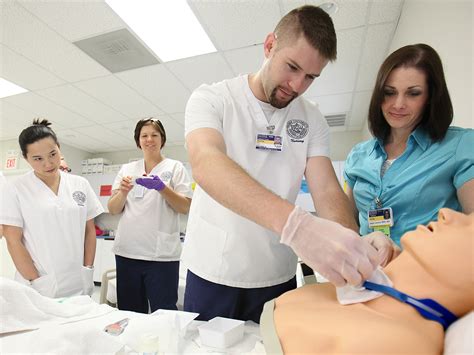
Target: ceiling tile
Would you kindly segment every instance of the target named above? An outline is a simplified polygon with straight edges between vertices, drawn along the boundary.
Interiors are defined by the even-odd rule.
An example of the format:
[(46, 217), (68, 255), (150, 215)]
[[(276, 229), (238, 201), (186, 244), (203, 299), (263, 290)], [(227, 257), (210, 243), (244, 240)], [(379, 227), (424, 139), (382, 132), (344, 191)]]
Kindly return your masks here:
[(65, 82), (52, 73), (31, 61), (25, 57), (14, 52), (9, 48), (4, 45), (0, 44), (0, 77), (8, 80), (29, 90), (35, 90), (60, 85)]
[(138, 121), (138, 120), (134, 119), (133, 120), (129, 120), (117, 122), (107, 123), (106, 125), (107, 129), (120, 135), (125, 138), (132, 138), (133, 140), (134, 132), (135, 128)]
[(116, 133), (110, 131), (107, 126), (97, 125), (85, 127), (74, 129), (74, 132), (80, 137), (87, 137), (99, 142), (103, 142), (109, 146), (116, 147), (129, 145), (134, 142), (132, 137), (128, 139)]
[(357, 129), (362, 129), (367, 120), (368, 110), (371, 96), (372, 92), (370, 91), (366, 91), (362, 92), (358, 92), (354, 94), (353, 103), (350, 115), (349, 114), (347, 126), (352, 129), (356, 128)]
[[(328, 0), (259, 0), (225, 1), (187, 0), (220, 52), (127, 71), (113, 75), (77, 48), (71, 42), (127, 27), (103, 0), (0, 0), (1, 11), (0, 16), (0, 75), (29, 89), (29, 93), (12, 96), (0, 101), (0, 139), (16, 139), (20, 131), (30, 124), (34, 117), (41, 116), (53, 121), (53, 129), (61, 134), (69, 144), (92, 153), (135, 149), (133, 134), (137, 119), (149, 116), (157, 116), (163, 121), (168, 137), (168, 146), (181, 146), (184, 141), (184, 110), (191, 91), (202, 83), (210, 83), (234, 76), (258, 71), (264, 59), (262, 42), (281, 17), (293, 8), (306, 4), (318, 5)], [(365, 124), (369, 98), (376, 72), (388, 49), (403, 4), (403, 0), (336, 0), (339, 10), (333, 17), (338, 37), (338, 60), (327, 67), (305, 95), (318, 103), (323, 114), (348, 112), (348, 124), (338, 130), (361, 129)], [(362, 91), (352, 96), (355, 89)]]
[(320, 78), (317, 78), (307, 91), (308, 97), (312, 97), (336, 94), (352, 92), (355, 85), (364, 30), (363, 28), (358, 28), (338, 33), (338, 57), (335, 63), (329, 63), (323, 71)]
[(338, 132), (347, 131), (347, 130), (346, 126), (332, 126), (334, 127), (329, 127), (329, 131), (332, 133), (333, 132)]
[(219, 50), (227, 50), (262, 43), (268, 33), (272, 32), (280, 18), (280, 8), (277, 1), (208, 1), (190, 0), (189, 2), (195, 13), (198, 18), (211, 39)]
[[(367, 0), (338, 0), (334, 1), (338, 6), (338, 11), (333, 15), (331, 15), (336, 31), (363, 26), (365, 25), (367, 16), (368, 5), (369, 1)], [(325, 0), (315, 0), (313, 1), (309, 0), (304, 2), (307, 3), (305, 4), (318, 6), (329, 1)], [(291, 4), (294, 2), (290, 0), (285, 2)], [(294, 7), (299, 6), (300, 1), (297, 1), (298, 5)]]
[(56, 132), (58, 137), (59, 141), (71, 146), (84, 150), (91, 153), (99, 152), (106, 148), (111, 148), (111, 146), (105, 141), (98, 140), (81, 133), (74, 130), (60, 130)]
[(191, 91), (192, 91), (204, 83), (209, 84), (220, 81), (235, 76), (229, 66), (220, 53), (213, 53), (211, 54), (202, 55), (177, 61), (169, 62), (165, 64), (168, 69)]
[(21, 5), (45, 23), (51, 28), (71, 42), (103, 33), (110, 32), (117, 29), (126, 27), (127, 26), (103, 0), (84, 0), (62, 1), (61, 6), (58, 6), (58, 0), (54, 1), (42, 1), (20, 0)]
[(184, 112), (182, 112), (180, 113), (170, 114), (171, 117), (182, 126), (184, 127), (185, 116)]
[(96, 99), (88, 95), (72, 85), (64, 85), (62, 86), (38, 91), (38, 94), (49, 99), (54, 102), (61, 105), (70, 110), (97, 123), (104, 124), (108, 122), (112, 122), (126, 120), (127, 117), (103, 104)]
[(367, 90), (372, 90), (374, 86), (377, 73), (381, 64), (388, 54), (388, 48), (395, 29), (395, 23), (388, 23), (390, 24), (370, 25), (365, 38), (363, 49), (363, 53), (358, 74), (356, 90), (358, 91)]
[(403, 3), (403, 0), (372, 0), (372, 2), (370, 10), (369, 23), (372, 24), (386, 22), (397, 22), (400, 16)]
[(309, 100), (314, 102), (318, 105), (319, 109), (323, 115), (326, 115), (338, 113), (345, 113), (350, 111), (352, 100), (352, 93), (347, 94), (333, 95), (314, 97), (308, 97)]
[(162, 65), (155, 65), (119, 73), (115, 75), (150, 101), (164, 112), (169, 113), (183, 112), (187, 101), (190, 95), (190, 91), (166, 68)]
[(165, 116), (160, 116), (159, 118), (163, 125), (165, 129), (167, 137), (167, 143), (184, 143), (184, 127), (178, 123), (173, 119), (171, 117)]
[(31, 120), (35, 117), (42, 117), (60, 125), (65, 128), (72, 128), (90, 125), (94, 123), (93, 122), (59, 105), (44, 97), (38, 95), (32, 92), (21, 94), (5, 98), (4, 100), (21, 108), (30, 114)]
[(24, 56), (60, 78), (72, 82), (108, 74), (108, 71), (81, 51), (71, 43), (62, 37), (17, 3), (13, 1), (3, 2), (2, 11), (0, 12), (2, 27), (2, 37), (0, 37), (0, 41), (15, 52)]
[(257, 72), (260, 68), (263, 62), (264, 58), (264, 52), (263, 45), (253, 45), (248, 47), (231, 50), (224, 52), (224, 55), (227, 61), (230, 65), (235, 75), (252, 73)]
[[(331, 16), (335, 27), (337, 31), (361, 26), (365, 25), (368, 7), (368, 0), (336, 0), (338, 1), (332, 1), (338, 5), (338, 9), (336, 13)], [(311, 5), (318, 6), (329, 1), (325, 0), (309, 0), (305, 1), (301, 0), (280, 0), (282, 11), (281, 15), (283, 16), (295, 8), (305, 5)]]
[[(279, 1), (281, 8), (281, 17), (282, 17), (292, 10), (296, 8), (301, 6), (306, 5), (307, 1), (301, 0), (279, 0)], [(318, 1), (312, 1), (313, 5), (317, 6), (324, 2), (325, 1), (322, 0)]]
[(22, 130), (32, 124), (34, 117), (31, 113), (16, 106), (8, 102), (4, 99), (0, 99), (0, 139), (17, 139)]
[(367, 23), (366, 22), (369, 0), (338, 0), (334, 2), (338, 4), (339, 9), (333, 17), (333, 20), (336, 31), (363, 26)]
[(104, 77), (97, 78), (77, 83), (73, 85), (86, 93), (102, 102), (126, 116), (130, 118), (135, 118), (147, 116), (157, 113), (164, 113), (146, 99), (116, 77), (112, 75)]

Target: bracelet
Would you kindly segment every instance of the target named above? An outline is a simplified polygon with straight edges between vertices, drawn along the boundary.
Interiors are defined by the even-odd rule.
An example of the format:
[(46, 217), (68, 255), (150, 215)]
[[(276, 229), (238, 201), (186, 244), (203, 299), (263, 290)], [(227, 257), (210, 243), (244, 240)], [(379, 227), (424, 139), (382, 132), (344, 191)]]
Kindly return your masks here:
[(94, 269), (94, 266), (92, 265), (84, 265), (84, 268), (90, 269)]

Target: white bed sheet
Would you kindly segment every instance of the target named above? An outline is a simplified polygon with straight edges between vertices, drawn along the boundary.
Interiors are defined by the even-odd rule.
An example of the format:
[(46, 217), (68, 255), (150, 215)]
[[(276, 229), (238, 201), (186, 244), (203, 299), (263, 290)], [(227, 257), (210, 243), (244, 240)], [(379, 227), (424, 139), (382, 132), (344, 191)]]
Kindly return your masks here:
[[(60, 300), (49, 299), (38, 294), (35, 290), (10, 280), (0, 278), (0, 316), (2, 327), (0, 338), (0, 354), (23, 353), (78, 354), (133, 354), (141, 352), (141, 337), (146, 334), (159, 335), (159, 353), (169, 354), (182, 353), (230, 353), (235, 354), (254, 353), (261, 354), (265, 353), (260, 337), (258, 325), (252, 322), (246, 323), (244, 339), (233, 347), (226, 349), (214, 349), (202, 346), (199, 339), (198, 326), (205, 322), (189, 321), (194, 318), (190, 313), (167, 311), (150, 315), (118, 310), (106, 305), (99, 305), (87, 296), (78, 296)], [(114, 336), (104, 332), (104, 327), (128, 317), (129, 321), (122, 335)], [(190, 324), (185, 328), (181, 327), (185, 324)]]

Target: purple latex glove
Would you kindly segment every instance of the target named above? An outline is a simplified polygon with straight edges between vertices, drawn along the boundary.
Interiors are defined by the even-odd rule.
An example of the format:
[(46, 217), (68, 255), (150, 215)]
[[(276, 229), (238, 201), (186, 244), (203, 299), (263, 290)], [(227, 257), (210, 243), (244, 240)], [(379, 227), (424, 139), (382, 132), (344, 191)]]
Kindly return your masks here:
[(143, 186), (148, 189), (154, 189), (158, 191), (162, 191), (165, 187), (166, 186), (162, 180), (157, 176), (149, 176), (151, 177), (138, 178), (135, 180), (136, 184)]

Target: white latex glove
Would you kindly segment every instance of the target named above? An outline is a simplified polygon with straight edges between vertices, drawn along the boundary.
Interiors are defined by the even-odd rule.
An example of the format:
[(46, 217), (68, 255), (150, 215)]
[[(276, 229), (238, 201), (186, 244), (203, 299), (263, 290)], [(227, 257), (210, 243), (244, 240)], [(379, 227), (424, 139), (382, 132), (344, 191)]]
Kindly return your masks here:
[(56, 283), (56, 282), (53, 276), (49, 275), (43, 275), (31, 281), (31, 287), (34, 289), (39, 293), (44, 296), (54, 298), (56, 295), (57, 290)]
[(380, 266), (384, 267), (391, 261), (397, 257), (401, 253), (401, 249), (387, 236), (383, 233), (379, 231), (374, 232), (370, 233), (363, 237), (363, 240), (368, 243), (376, 249), (379, 255), (379, 259), (381, 262)]
[(352, 285), (358, 285), (370, 277), (379, 263), (377, 252), (369, 243), (364, 242), (357, 233), (335, 222), (316, 217), (296, 206), (289, 216), (281, 234), (281, 242), (291, 247), (304, 262), (336, 286), (344, 286), (346, 282)]
[(81, 270), (82, 286), (83, 290), (83, 294), (91, 296), (93, 292), (94, 288), (93, 276), (94, 272), (94, 268), (88, 268), (84, 266), (83, 266)]

